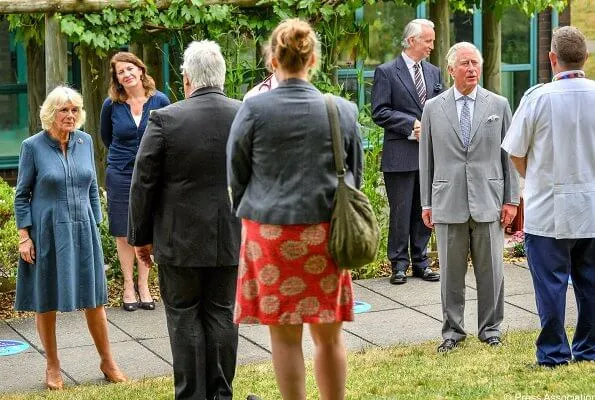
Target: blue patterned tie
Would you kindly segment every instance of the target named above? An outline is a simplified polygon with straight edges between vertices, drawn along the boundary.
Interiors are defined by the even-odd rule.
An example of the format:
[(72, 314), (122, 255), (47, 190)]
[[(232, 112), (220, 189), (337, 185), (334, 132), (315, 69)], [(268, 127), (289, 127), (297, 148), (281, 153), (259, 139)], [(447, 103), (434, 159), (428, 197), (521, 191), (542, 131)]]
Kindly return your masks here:
[(462, 139), (464, 148), (466, 149), (469, 147), (470, 141), (471, 121), (470, 110), (468, 102), (473, 100), (467, 96), (462, 96), (460, 99), (464, 100), (460, 118), (460, 123)]

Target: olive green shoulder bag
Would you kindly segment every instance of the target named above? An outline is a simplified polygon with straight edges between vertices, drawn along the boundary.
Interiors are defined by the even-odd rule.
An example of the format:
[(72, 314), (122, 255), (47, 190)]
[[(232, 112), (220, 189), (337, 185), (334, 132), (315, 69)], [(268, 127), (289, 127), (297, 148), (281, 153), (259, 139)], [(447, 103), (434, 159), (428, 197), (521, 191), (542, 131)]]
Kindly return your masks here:
[(371, 262), (375, 259), (379, 244), (379, 227), (370, 203), (366, 195), (345, 182), (346, 169), (344, 163), (344, 156), (342, 136), (336, 104), (332, 95), (326, 93), (325, 100), (331, 130), (334, 158), (338, 184), (333, 200), (329, 242), (328, 246), (330, 254), (340, 268), (351, 269), (357, 269)]

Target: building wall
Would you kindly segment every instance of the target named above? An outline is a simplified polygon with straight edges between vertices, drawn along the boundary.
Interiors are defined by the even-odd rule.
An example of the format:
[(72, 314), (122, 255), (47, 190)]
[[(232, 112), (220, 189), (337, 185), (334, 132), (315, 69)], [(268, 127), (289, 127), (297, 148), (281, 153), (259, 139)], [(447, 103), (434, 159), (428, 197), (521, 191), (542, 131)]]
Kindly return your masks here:
[[(549, 53), (551, 43), (552, 23), (552, 12), (549, 10), (539, 14), (538, 25), (538, 81), (541, 83), (546, 83), (551, 81), (552, 76), (548, 53)], [(563, 12), (559, 13), (558, 20), (560, 26), (568, 26), (571, 22), (571, 3), (570, 1)]]

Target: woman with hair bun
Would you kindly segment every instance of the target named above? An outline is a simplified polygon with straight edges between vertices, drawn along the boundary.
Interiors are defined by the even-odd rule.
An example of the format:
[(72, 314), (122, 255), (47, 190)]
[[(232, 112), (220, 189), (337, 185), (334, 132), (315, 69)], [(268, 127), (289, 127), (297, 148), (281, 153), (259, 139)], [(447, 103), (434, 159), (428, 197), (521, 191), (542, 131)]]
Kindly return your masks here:
[[(337, 185), (329, 120), (323, 95), (309, 81), (309, 73), (319, 58), (319, 43), (310, 25), (298, 19), (288, 19), (279, 24), (271, 35), (268, 46), (269, 62), (280, 85), (274, 90), (246, 99), (233, 122), (227, 148), (228, 180), (232, 194), (233, 208), (242, 221), (243, 229), (234, 320), (241, 324), (254, 323), (268, 325), (271, 337), (273, 363), (281, 395), (286, 400), (305, 400), (305, 369), (302, 348), (303, 324), (309, 324), (315, 350), (314, 357), (315, 375), (321, 400), (341, 399), (345, 398), (346, 354), (342, 333), (342, 321), (353, 321), (352, 283), (349, 271), (338, 268), (328, 251), (329, 224), (333, 198)], [(343, 98), (335, 97), (342, 133), (347, 182), (358, 188), (361, 182), (362, 150), (357, 117), (357, 107)]]

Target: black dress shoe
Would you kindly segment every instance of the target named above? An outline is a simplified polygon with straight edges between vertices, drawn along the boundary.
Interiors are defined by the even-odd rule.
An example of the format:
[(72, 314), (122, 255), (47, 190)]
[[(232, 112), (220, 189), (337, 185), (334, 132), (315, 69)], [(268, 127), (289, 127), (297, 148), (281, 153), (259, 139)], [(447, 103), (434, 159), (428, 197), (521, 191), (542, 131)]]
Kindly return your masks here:
[(398, 272), (392, 274), (389, 280), (389, 283), (399, 285), (397, 284), (402, 284), (406, 283), (407, 279), (407, 277), (404, 271), (396, 271)]
[(453, 339), (447, 339), (439, 346), (438, 346), (437, 350), (439, 353), (443, 353), (451, 351), (458, 347), (459, 342)]
[(263, 400), (260, 397), (252, 394), (251, 394), (247, 396), (246, 400)]
[(433, 270), (429, 267), (425, 267), (427, 268), (419, 270), (414, 268), (413, 272), (413, 276), (418, 277), (426, 281), (439, 281), (440, 279), (440, 274), (437, 272), (431, 271)]
[(500, 338), (496, 336), (492, 336), (485, 340), (485, 343), (492, 347), (498, 347), (502, 346), (502, 342)]

